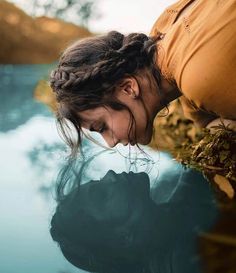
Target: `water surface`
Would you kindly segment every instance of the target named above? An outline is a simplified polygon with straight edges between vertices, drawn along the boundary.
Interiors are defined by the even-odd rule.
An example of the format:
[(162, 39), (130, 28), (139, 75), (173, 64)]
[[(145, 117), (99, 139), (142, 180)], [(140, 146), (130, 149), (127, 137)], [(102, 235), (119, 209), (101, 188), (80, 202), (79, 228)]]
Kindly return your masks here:
[[(46, 65), (5, 65), (0, 67), (0, 149), (1, 153), (0, 160), (1, 171), (0, 182), (0, 213), (1, 217), (0, 234), (0, 272), (7, 273), (63, 273), (82, 272), (71, 265), (64, 259), (57, 246), (52, 240), (49, 234), (50, 220), (55, 208), (56, 204), (53, 198), (53, 183), (58, 172), (65, 160), (67, 154), (65, 145), (58, 136), (53, 115), (47, 107), (33, 98), (33, 91), (39, 79), (46, 78), (52, 66)], [(143, 171), (147, 172), (151, 179), (151, 186), (159, 185), (158, 196), (159, 202), (167, 202), (176, 191), (178, 187), (178, 182), (167, 178), (180, 170), (180, 166), (173, 161), (168, 155), (154, 151), (147, 147), (143, 149), (150, 155), (149, 159), (135, 150), (131, 151), (131, 160), (127, 159), (128, 149), (118, 145), (118, 147), (98, 157), (90, 163), (89, 167), (84, 176), (85, 180), (100, 179), (110, 169), (119, 172), (132, 170), (136, 172)], [(88, 141), (84, 141), (85, 150), (91, 153), (101, 151), (101, 147), (98, 149)], [(133, 160), (138, 156), (138, 160)]]

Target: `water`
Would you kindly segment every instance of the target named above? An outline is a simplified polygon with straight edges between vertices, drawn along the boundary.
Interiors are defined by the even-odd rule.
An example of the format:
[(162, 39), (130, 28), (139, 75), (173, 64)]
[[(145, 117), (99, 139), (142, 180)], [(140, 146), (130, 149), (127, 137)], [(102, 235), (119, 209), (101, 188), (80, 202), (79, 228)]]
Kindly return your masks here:
[[(5, 65), (0, 67), (0, 149), (1, 153), (0, 160), (1, 171), (0, 182), (0, 273), (62, 273), (85, 272), (74, 267), (65, 260), (56, 244), (52, 240), (49, 233), (50, 221), (55, 209), (56, 204), (53, 198), (53, 184), (58, 171), (63, 164), (66, 153), (64, 144), (58, 136), (53, 115), (47, 107), (33, 98), (33, 91), (39, 79), (46, 78), (52, 66), (46, 65)], [(113, 169), (117, 172), (127, 171), (131, 170), (148, 172), (151, 179), (151, 185), (158, 188), (155, 194), (160, 203), (169, 202), (179, 187), (179, 180), (170, 179), (171, 175), (178, 173), (181, 167), (172, 160), (168, 155), (153, 151), (148, 148), (143, 148), (153, 159), (148, 161), (145, 156), (139, 155), (139, 160), (131, 162), (124, 156), (128, 154), (127, 148), (118, 145), (118, 148), (99, 156), (92, 161), (84, 175), (84, 180), (101, 179), (109, 169)], [(89, 142), (85, 140), (84, 144), (86, 152), (101, 151)]]
[(33, 66), (23, 65), (8, 65), (4, 66), (0, 66), (0, 91), (1, 95), (0, 106), (0, 149), (1, 153), (0, 160), (1, 171), (0, 182), (0, 242), (0, 273), (40, 273), (79, 272), (63, 258), (59, 250), (52, 241), (48, 232), (49, 228), (50, 218), (53, 212), (55, 204), (52, 197), (51, 190), (51, 184), (57, 172), (61, 158), (56, 153), (63, 147), (63, 143), (58, 137), (55, 126), (54, 119), (47, 107), (33, 99), (33, 91), (37, 81), (47, 75), (50, 66), (40, 65)]

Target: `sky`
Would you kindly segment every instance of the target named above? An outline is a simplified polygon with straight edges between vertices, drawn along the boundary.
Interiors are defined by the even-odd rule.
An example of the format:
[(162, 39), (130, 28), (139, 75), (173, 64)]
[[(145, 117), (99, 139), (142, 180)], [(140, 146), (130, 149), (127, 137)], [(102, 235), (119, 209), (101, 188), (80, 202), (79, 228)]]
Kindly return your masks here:
[(133, 32), (140, 32), (149, 33), (153, 24), (166, 7), (177, 1), (175, 0), (114, 0), (100, 0), (99, 8), (104, 16), (95, 22), (91, 21), (91, 28), (97, 32), (102, 31), (117, 30), (124, 33)]
[[(116, 30), (124, 33), (135, 32), (143, 32), (147, 34), (150, 32), (152, 26), (158, 17), (163, 11), (166, 7), (176, 2), (176, 0), (94, 0), (97, 1), (97, 5), (99, 12), (102, 16), (101, 18), (90, 21), (89, 26), (91, 31), (99, 33), (103, 33), (112, 30)], [(29, 0), (11, 0), (11, 1), (27, 11), (27, 5), (29, 5)]]

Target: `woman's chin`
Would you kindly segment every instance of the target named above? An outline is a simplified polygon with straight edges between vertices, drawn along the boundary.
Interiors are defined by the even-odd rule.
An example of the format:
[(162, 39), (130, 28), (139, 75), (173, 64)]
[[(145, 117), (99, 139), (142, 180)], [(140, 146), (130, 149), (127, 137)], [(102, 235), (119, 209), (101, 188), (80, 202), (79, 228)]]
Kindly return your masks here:
[(151, 141), (151, 139), (148, 139), (141, 144), (143, 145), (148, 145)]
[(152, 135), (150, 134), (148, 135), (146, 135), (145, 138), (141, 139), (139, 139), (141, 140), (137, 142), (142, 145), (147, 145), (151, 142), (152, 138)]

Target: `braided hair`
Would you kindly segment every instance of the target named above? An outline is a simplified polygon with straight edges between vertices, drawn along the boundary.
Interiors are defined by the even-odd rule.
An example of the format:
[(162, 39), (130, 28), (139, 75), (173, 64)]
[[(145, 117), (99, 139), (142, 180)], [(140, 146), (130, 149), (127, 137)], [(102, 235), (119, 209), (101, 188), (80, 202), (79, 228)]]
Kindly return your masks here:
[[(87, 38), (77, 41), (66, 49), (61, 56), (57, 68), (52, 71), (50, 77), (50, 86), (55, 93), (58, 104), (57, 115), (57, 119), (60, 130), (67, 143), (70, 147), (72, 156), (76, 155), (81, 142), (81, 125), (82, 121), (78, 114), (79, 112), (102, 106), (108, 106), (115, 110), (127, 109), (131, 117), (131, 122), (128, 136), (130, 136), (131, 127), (135, 121), (132, 113), (128, 107), (115, 99), (114, 94), (116, 83), (126, 76), (135, 76), (142, 69), (149, 68), (154, 76), (158, 86), (160, 85), (160, 73), (155, 66), (156, 42), (159, 38), (160, 34), (155, 37), (149, 37), (141, 33), (132, 33), (126, 36), (116, 31), (112, 31), (105, 35)], [(77, 132), (77, 138), (75, 141), (69, 136), (67, 120), (71, 121)]]

